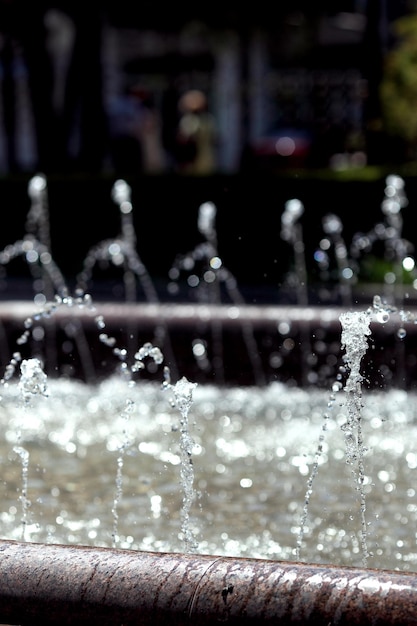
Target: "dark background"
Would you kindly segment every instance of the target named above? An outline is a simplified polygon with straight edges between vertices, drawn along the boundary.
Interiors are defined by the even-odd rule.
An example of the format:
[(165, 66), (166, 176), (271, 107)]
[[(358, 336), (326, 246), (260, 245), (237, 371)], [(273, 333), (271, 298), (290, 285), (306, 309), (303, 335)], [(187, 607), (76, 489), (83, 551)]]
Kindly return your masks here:
[[(125, 178), (131, 187), (139, 255), (158, 286), (161, 299), (169, 298), (166, 289), (167, 275), (176, 255), (187, 252), (202, 240), (197, 228), (198, 207), (203, 201), (212, 200), (218, 208), (216, 220), (219, 252), (224, 264), (235, 276), (250, 302), (279, 301), (283, 298), (283, 282), (292, 262), (292, 250), (280, 237), (282, 211), (288, 198), (298, 198), (305, 204), (305, 213), (302, 219), (308, 269), (314, 278), (313, 254), (322, 236), (321, 218), (328, 212), (337, 213), (343, 221), (345, 238), (348, 244), (354, 233), (371, 229), (380, 218), (386, 174), (403, 170), (403, 152), (393, 150), (394, 143), (371, 123), (379, 116), (378, 88), (385, 53), (396, 42), (389, 24), (411, 9), (406, 1), (365, 2), (303, 1), (247, 4), (230, 2), (199, 4), (192, 7), (176, 3), (126, 2), (86, 3), (80, 6), (69, 3), (35, 3), (9, 0), (1, 2), (3, 130), (3, 139), (8, 145), (7, 168), (0, 177), (0, 202), (3, 225), (0, 231), (0, 248), (23, 238), (29, 202), (27, 188), (30, 177), (40, 170), (47, 175), (53, 257), (72, 286), (90, 247), (103, 239), (116, 237), (120, 230), (120, 217), (111, 197), (111, 188), (117, 177)], [(189, 177), (170, 171), (154, 176), (117, 170), (105, 161), (108, 133), (103, 94), (103, 60), (98, 54), (102, 20), (117, 28), (137, 29), (138, 37), (148, 28), (164, 34), (177, 34), (192, 20), (202, 21), (214, 36), (226, 29), (237, 34), (241, 45), (242, 91), (245, 99), (244, 78), (250, 59), (245, 44), (259, 28), (275, 44), (274, 61), (280, 68), (304, 65), (306, 69), (355, 67), (361, 71), (367, 86), (362, 122), (367, 160), (363, 168), (344, 177), (320, 162), (291, 163), (251, 161), (231, 172), (218, 171), (209, 176)], [(44, 13), (51, 7), (65, 11), (77, 26), (78, 43), (67, 85), (66, 109), (59, 119), (51, 108), (49, 64), (44, 45)], [(13, 80), (8, 83), (8, 55), (15, 49), (6, 42), (20, 41), (28, 71), (37, 140), (37, 162), (29, 167), (19, 165), (14, 144), (15, 128)], [(312, 33), (322, 17), (333, 18), (341, 13), (360, 14), (366, 22), (358, 44), (322, 46), (314, 39), (303, 54), (291, 58), (286, 52), (284, 36), (290, 15), (301, 16), (307, 32)], [(130, 68), (123, 67), (119, 70), (132, 72), (132, 63), (140, 64), (137, 73), (157, 76), (174, 71), (188, 72), (186, 58), (174, 54), (144, 60), (132, 59)], [(415, 203), (416, 183), (413, 174), (405, 173), (409, 205), (404, 211), (404, 234), (413, 244), (417, 241), (412, 226), (412, 214)], [(75, 156), (68, 153), (75, 102), (81, 92), (83, 105), (78, 111), (80, 146)], [(6, 268), (11, 277), (24, 275), (24, 267)], [(210, 60), (199, 58), (205, 72), (210, 73)], [(241, 123), (245, 135), (247, 110), (243, 107)], [(323, 136), (315, 139), (320, 147)], [(247, 147), (243, 140), (242, 155)]]

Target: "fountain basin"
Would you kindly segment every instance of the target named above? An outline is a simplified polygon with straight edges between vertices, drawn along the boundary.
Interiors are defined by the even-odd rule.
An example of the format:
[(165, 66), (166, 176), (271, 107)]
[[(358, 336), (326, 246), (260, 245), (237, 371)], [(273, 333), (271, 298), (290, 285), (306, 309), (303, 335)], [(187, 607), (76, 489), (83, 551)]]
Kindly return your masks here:
[(392, 571), (324, 566), (253, 559), (240, 559), (200, 555), (139, 552), (92, 548), (8, 542), (1, 541), (0, 575), (2, 582), (0, 593), (0, 619), (23, 625), (44, 624), (83, 624), (99, 623), (103, 626), (122, 624), (126, 626), (162, 624), (205, 626), (221, 622), (231, 624), (309, 624), (328, 625), (377, 624), (382, 626), (396, 624), (416, 624), (417, 594), (417, 575)]
[[(79, 306), (57, 308), (51, 318), (41, 319), (36, 323), (43, 328), (39, 341), (31, 341), (20, 350), (30, 356), (48, 351), (48, 358), (44, 357), (47, 374), (53, 376), (65, 374), (92, 382), (114, 372), (116, 362), (108, 348), (101, 343), (95, 319), (99, 315), (103, 316), (108, 334), (114, 337), (118, 346), (126, 347), (131, 353), (146, 341), (152, 341), (161, 348), (174, 375), (185, 376), (192, 381), (234, 385), (262, 385), (277, 381), (298, 385), (312, 385), (327, 389), (332, 384), (342, 359), (340, 314), (347, 309), (340, 307), (294, 306), (182, 304), (126, 303), (99, 302), (92, 310)], [(417, 323), (404, 321), (399, 315), (393, 315), (384, 323), (373, 323), (369, 350), (364, 358), (363, 368), (368, 387), (385, 388), (394, 386), (406, 389), (415, 389), (417, 378)], [(30, 301), (2, 301), (0, 305), (0, 366), (4, 367), (9, 361), (24, 327), (25, 320), (35, 315), (37, 308)], [(196, 342), (205, 345), (204, 359), (196, 355), (194, 348)], [(413, 319), (416, 315), (415, 307), (407, 311)], [(366, 310), (366, 307), (357, 307), (351, 310)], [(399, 337), (399, 329), (406, 331)]]
[[(364, 398), (369, 456), (365, 457), (369, 521), (370, 567), (350, 566), (361, 558), (358, 536), (356, 491), (344, 455), (339, 407), (332, 418), (311, 499), (302, 555), (304, 563), (292, 561), (308, 475), (314, 459), (342, 351), (340, 344), (340, 309), (282, 307), (128, 304), (98, 303), (94, 309), (59, 307), (51, 317), (38, 320), (45, 332), (41, 340), (19, 347), (26, 358), (39, 352), (49, 364), (53, 337), (59, 371), (51, 372), (51, 397), (58, 397), (55, 386), (69, 383), (62, 371), (76, 376), (75, 387), (69, 386), (62, 402), (38, 413), (34, 407), (17, 411), (18, 395), (12, 384), (3, 390), (12, 397), (0, 409), (5, 446), (0, 455), (5, 459), (0, 574), (7, 584), (0, 593), (0, 619), (9, 624), (90, 623), (93, 618), (103, 624), (136, 623), (210, 624), (221, 620), (233, 623), (353, 623), (415, 623), (417, 580), (412, 571), (417, 568), (414, 530), (417, 517), (412, 471), (416, 468), (413, 377), (413, 360), (416, 324), (394, 318), (372, 325), (372, 348), (363, 363), (370, 395)], [(199, 382), (191, 412), (196, 446), (194, 464), (201, 511), (193, 510), (192, 523), (199, 540), (198, 554), (185, 554), (179, 532), (181, 499), (175, 421), (167, 397), (154, 402), (146, 379), (160, 377), (150, 370), (134, 391), (122, 383), (99, 395), (117, 369), (117, 358), (99, 341), (95, 317), (102, 314), (108, 333), (117, 337), (117, 345), (141, 345), (157, 336), (171, 349), (180, 375)], [(35, 316), (32, 302), (1, 302), (0, 323), (10, 356), (27, 318)], [(220, 326), (223, 335), (224, 379), (198, 365), (190, 347), (196, 336), (209, 341)], [(19, 444), (30, 452), (28, 496), (33, 502), (24, 529), (30, 541), (20, 541), (18, 493), (22, 494), (19, 461), (11, 451)], [(128, 455), (124, 459), (123, 495), (119, 504), (118, 544), (124, 549), (110, 548), (116, 468), (125, 425), (129, 433)], [(249, 328), (261, 348), (266, 383), (258, 387), (242, 331)], [(122, 403), (130, 395), (138, 411), (126, 426), (121, 417)], [(280, 353), (282, 366), (272, 367), (271, 355)], [(400, 370), (407, 373), (399, 388), (394, 383)], [(405, 341), (396, 334), (400, 326), (407, 329)], [(315, 379), (307, 376), (316, 369), (322, 373)], [(36, 406), (49, 400), (34, 398)]]

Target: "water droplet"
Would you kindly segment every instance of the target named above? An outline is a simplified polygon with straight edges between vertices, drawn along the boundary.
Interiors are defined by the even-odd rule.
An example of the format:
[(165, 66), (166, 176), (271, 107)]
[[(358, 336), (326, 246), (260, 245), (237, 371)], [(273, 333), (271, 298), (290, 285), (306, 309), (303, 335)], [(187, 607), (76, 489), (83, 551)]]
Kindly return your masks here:
[(390, 318), (390, 316), (388, 312), (386, 311), (381, 311), (377, 313), (376, 318), (376, 319), (379, 323), (384, 324), (388, 322)]

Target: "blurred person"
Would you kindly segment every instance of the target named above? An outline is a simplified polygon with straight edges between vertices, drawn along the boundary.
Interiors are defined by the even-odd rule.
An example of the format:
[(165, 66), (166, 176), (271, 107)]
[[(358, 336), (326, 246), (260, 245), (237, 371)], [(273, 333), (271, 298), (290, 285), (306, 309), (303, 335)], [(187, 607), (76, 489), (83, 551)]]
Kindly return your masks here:
[(155, 103), (153, 95), (145, 90), (142, 99), (142, 106), (141, 121), (139, 129), (142, 153), (142, 161), (144, 173), (155, 174), (163, 172), (166, 168), (166, 160), (162, 140), (162, 124), (161, 117)]
[(110, 140), (112, 164), (118, 174), (159, 173), (165, 170), (165, 155), (162, 143), (162, 127), (160, 115), (155, 104), (153, 95), (143, 86), (135, 84), (127, 87), (123, 94), (114, 100), (109, 116), (110, 124)]
[(202, 91), (194, 89), (186, 92), (180, 97), (179, 104), (180, 115), (176, 140), (176, 148), (177, 170), (182, 173), (197, 175), (210, 175), (216, 170), (216, 131), (214, 119), (208, 110), (206, 95)]
[(112, 164), (116, 173), (121, 175), (130, 174), (136, 174), (142, 170), (142, 152), (140, 127), (142, 122), (142, 103), (139, 90), (136, 85), (126, 87), (120, 95), (114, 99), (109, 111), (110, 150), (111, 154)]

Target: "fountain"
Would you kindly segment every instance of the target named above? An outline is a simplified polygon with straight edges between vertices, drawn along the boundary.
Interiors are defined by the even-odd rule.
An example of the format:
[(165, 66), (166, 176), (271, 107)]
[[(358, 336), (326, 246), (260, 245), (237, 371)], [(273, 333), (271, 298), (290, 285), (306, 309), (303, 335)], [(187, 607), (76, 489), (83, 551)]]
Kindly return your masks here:
[[(139, 623), (193, 623), (282, 621), (286, 623), (413, 623), (417, 595), (416, 502), (413, 473), (417, 465), (417, 452), (414, 442), (416, 397), (413, 387), (416, 317), (392, 287), (400, 278), (399, 266), (412, 252), (402, 239), (399, 211), (406, 204), (399, 179), (387, 179), (386, 228), (375, 229), (392, 252), (395, 270), (387, 282), (391, 289), (365, 307), (316, 307), (309, 305), (300, 221), (303, 205), (293, 201), (284, 208), (283, 236), (297, 254), (293, 284), (298, 284), (300, 302), (292, 306), (246, 306), (229, 271), (224, 268), (217, 245), (213, 204), (202, 205), (200, 231), (207, 239), (202, 246), (174, 260), (171, 284), (185, 266), (194, 270), (196, 259), (206, 264), (198, 283), (206, 290), (198, 303), (164, 305), (156, 296), (146, 269), (137, 254), (130, 216), (133, 207), (122, 180), (115, 185), (115, 200), (125, 218), (122, 236), (105, 240), (90, 249), (73, 296), (53, 260), (44, 222), (46, 214), (46, 179), (39, 175), (28, 186), (33, 202), (30, 233), (0, 253), (5, 281), (8, 264), (23, 254), (34, 277), (35, 302), (4, 303), (1, 315), (4, 343), (0, 406), (2, 475), (1, 552), (0, 619), (9, 623)], [(92, 269), (99, 259), (112, 262), (128, 273), (125, 303), (94, 302)], [(340, 225), (333, 216), (324, 229), (344, 280), (344, 298), (352, 295), (354, 272), (366, 247), (356, 239), (351, 249), (341, 239)], [(199, 345), (209, 346), (211, 334), (218, 340), (220, 327), (223, 332), (222, 370), (201, 368)], [(149, 301), (134, 301), (134, 278), (144, 279)], [(398, 386), (394, 374), (400, 358), (407, 374)], [(218, 290), (225, 283), (232, 301), (224, 305)], [(55, 342), (54, 368), (47, 370), (53, 335)], [(230, 348), (235, 360), (233, 373), (226, 377)], [(308, 349), (296, 344), (308, 336)], [(330, 250), (323, 237), (320, 250)], [(122, 323), (136, 333), (123, 333)], [(323, 272), (325, 257), (317, 256)]]

